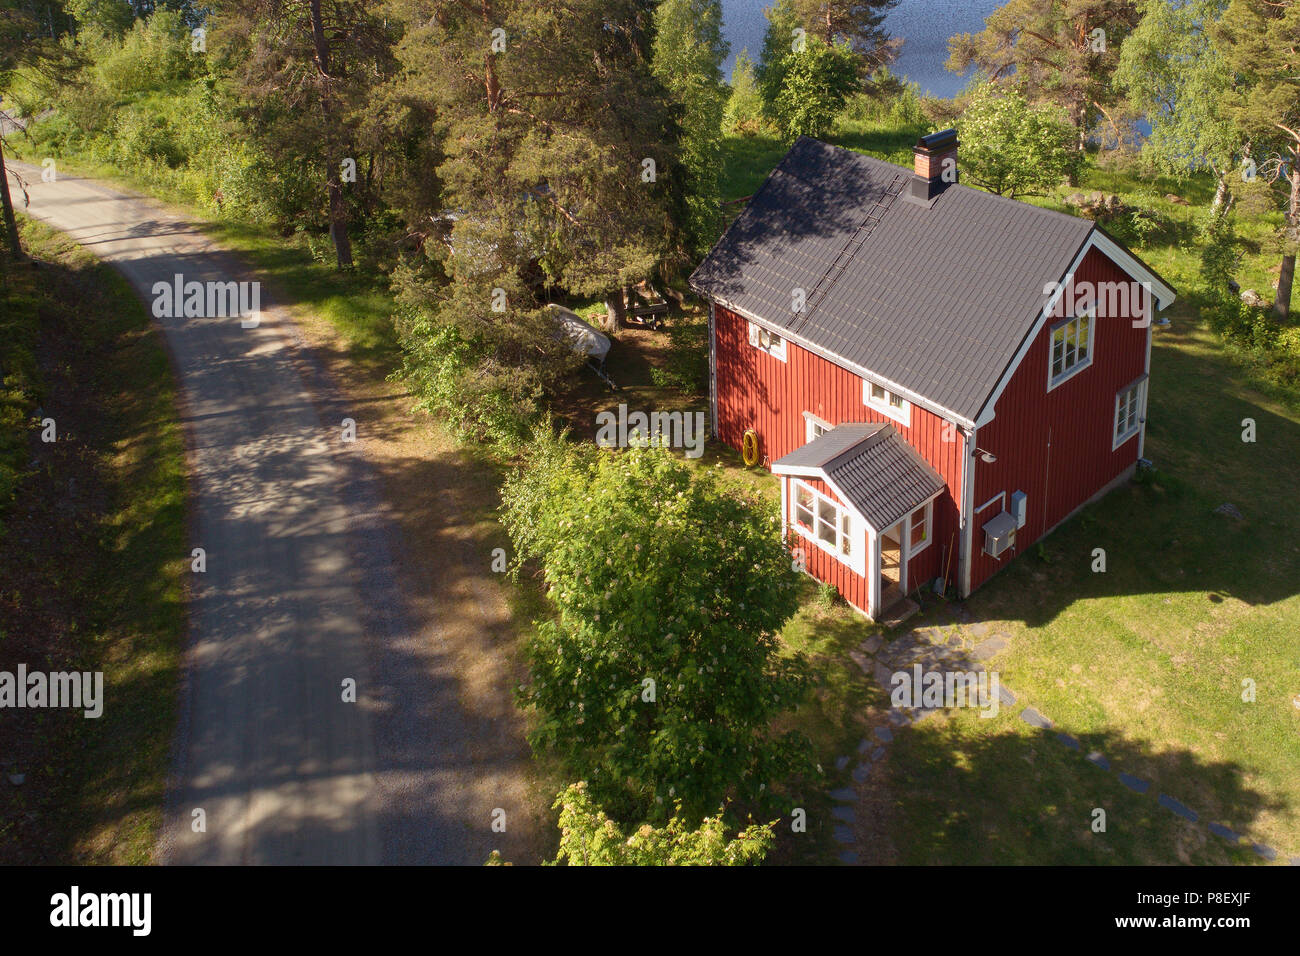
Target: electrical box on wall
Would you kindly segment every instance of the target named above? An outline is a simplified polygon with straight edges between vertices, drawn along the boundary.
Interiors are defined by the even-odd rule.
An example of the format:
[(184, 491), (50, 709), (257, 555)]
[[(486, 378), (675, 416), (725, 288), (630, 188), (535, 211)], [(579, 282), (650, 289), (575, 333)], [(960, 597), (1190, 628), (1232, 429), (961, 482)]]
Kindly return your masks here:
[(1015, 525), (1017, 529), (1024, 528), (1027, 518), (1027, 495), (1021, 491), (1016, 491), (1011, 495), (1010, 502), (1010, 511), (1015, 520)]

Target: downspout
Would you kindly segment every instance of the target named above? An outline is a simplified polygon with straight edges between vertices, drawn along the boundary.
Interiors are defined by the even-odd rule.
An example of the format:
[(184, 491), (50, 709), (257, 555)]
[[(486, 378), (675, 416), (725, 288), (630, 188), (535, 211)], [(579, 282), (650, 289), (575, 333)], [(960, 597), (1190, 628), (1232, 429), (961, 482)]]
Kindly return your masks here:
[(960, 545), (958, 593), (960, 600), (968, 597), (971, 591), (971, 571), (973, 528), (974, 491), (972, 463), (976, 445), (976, 429), (972, 428), (968, 434), (959, 428), (958, 431), (965, 436), (965, 445), (963, 451), (961, 512), (959, 518)]

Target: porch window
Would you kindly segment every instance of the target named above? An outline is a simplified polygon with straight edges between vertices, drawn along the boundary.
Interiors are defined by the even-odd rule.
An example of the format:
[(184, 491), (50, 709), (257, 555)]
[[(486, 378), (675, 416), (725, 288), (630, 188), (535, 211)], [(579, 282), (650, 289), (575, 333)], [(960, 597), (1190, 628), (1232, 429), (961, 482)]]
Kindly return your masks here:
[(803, 536), (816, 542), (820, 547), (844, 559), (851, 558), (852, 518), (848, 510), (803, 482), (793, 479), (793, 516), (796, 528)]
[(1141, 424), (1140, 417), (1142, 405), (1142, 390), (1145, 383), (1139, 382), (1117, 393), (1116, 400), (1113, 447), (1117, 447), (1138, 432)]
[(1049, 389), (1059, 384), (1091, 363), (1093, 322), (1089, 313), (1066, 320), (1052, 330), (1051, 365), (1049, 379)]
[(917, 509), (910, 515), (910, 553), (913, 554), (929, 546), (932, 536), (932, 514), (933, 502), (930, 502)]

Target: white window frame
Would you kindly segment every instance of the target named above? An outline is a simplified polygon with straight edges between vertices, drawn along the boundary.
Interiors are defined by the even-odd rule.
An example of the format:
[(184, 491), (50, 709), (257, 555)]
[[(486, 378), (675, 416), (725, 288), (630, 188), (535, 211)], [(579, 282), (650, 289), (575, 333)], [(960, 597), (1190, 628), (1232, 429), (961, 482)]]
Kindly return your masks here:
[(817, 429), (820, 429), (822, 434), (831, 430), (834, 426), (823, 419), (809, 412), (805, 411), (803, 415), (806, 424), (805, 431), (805, 440), (807, 444), (818, 438)]
[[(1091, 366), (1095, 355), (1095, 335), (1097, 324), (1095, 310), (1089, 310), (1078, 315), (1066, 319), (1053, 325), (1049, 330), (1049, 350), (1047, 367), (1048, 377), (1048, 392)], [(1074, 364), (1066, 367), (1064, 363), (1066, 355), (1065, 347), (1070, 341), (1070, 327), (1086, 319), (1088, 324), (1087, 337), (1087, 354), (1084, 360), (1076, 360)], [(1061, 330), (1065, 330), (1065, 335), (1062, 340), (1062, 370), (1059, 375), (1054, 372), (1056, 360), (1056, 333)], [(1079, 335), (1076, 327), (1073, 339), (1077, 357), (1079, 345)]]
[[(900, 395), (881, 385), (863, 377), (863, 404), (910, 428), (910, 417), (911, 403)], [(876, 398), (873, 394), (873, 388), (878, 389), (883, 393), (883, 398)]]
[[(1113, 419), (1113, 441), (1112, 450), (1116, 450), (1140, 432), (1142, 428), (1145, 408), (1144, 395), (1147, 379), (1143, 379), (1117, 392), (1115, 399)], [(1125, 396), (1132, 394), (1131, 410), (1132, 414), (1132, 423), (1126, 432), (1121, 433), (1119, 429), (1121, 401)]]
[[(934, 538), (933, 517), (933, 499), (913, 511), (907, 517), (905, 534), (907, 543), (907, 553), (908, 559), (929, 547)], [(917, 514), (923, 512), (926, 532), (926, 538), (919, 544), (913, 542), (912, 535), (912, 526), (913, 520)]]
[[(748, 321), (748, 340), (750, 345), (778, 360), (783, 362), (787, 362), (787, 340), (778, 334), (752, 321)], [(768, 345), (762, 344), (762, 340), (765, 335), (768, 339)]]
[[(860, 530), (861, 524), (851, 510), (815, 488), (808, 483), (792, 477), (788, 519), (791, 525), (799, 535), (861, 575), (863, 542)], [(805, 526), (799, 518), (799, 494), (802, 489), (812, 496), (812, 528)], [(821, 538), (819, 532), (821, 524), (831, 524), (822, 511), (823, 504), (834, 511), (833, 525), (836, 538), (833, 546)], [(845, 554), (842, 549), (847, 541), (849, 553)]]

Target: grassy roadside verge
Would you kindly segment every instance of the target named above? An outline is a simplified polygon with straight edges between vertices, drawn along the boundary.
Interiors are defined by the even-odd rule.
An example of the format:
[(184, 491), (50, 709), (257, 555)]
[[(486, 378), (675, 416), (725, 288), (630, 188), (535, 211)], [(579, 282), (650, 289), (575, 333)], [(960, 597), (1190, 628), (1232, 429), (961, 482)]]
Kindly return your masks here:
[[(39, 224), (23, 220), (24, 244), (40, 265), (13, 267), (0, 297), (10, 347), (27, 350), (39, 380), (30, 394), (35, 417), (7, 418), (5, 427), (18, 426), (25, 451), (14, 497), (5, 506), (0, 547), (0, 669), (103, 671), (103, 716), (90, 720), (77, 710), (8, 711), (0, 728), (0, 860), (9, 863), (137, 864), (150, 862), (159, 826), (176, 714), (177, 677), (184, 630), (185, 453), (169, 360), (144, 308), (123, 279), (85, 250)], [(39, 418), (54, 418), (57, 441), (41, 443)]]
[(484, 769), (478, 786), (504, 805), (522, 808), (511, 813), (512, 831), (529, 833), (535, 847), (516, 861), (530, 863), (553, 856), (556, 839), (551, 801), (565, 782), (544, 764), (530, 759), (523, 738), (524, 718), (513, 703), (512, 691), (526, 679), (518, 648), (528, 622), (538, 616), (539, 597), (529, 589), (511, 588), (502, 575), (492, 573), (493, 549), (509, 545), (496, 517), (501, 479), (508, 462), (487, 449), (459, 444), (432, 416), (411, 410), (414, 399), (401, 382), (388, 379), (401, 359), (391, 317), (396, 307), (382, 278), (342, 273), (314, 259), (301, 236), (282, 237), (259, 225), (213, 219), (153, 182), (136, 179), (112, 167), (60, 157), (60, 177), (92, 177), (168, 204), (179, 217), (242, 260), (263, 283), (264, 301), (289, 310), (295, 319), (291, 339), (300, 340), (357, 423), (357, 442), (379, 481), (391, 515), (400, 530), (398, 561), (405, 579), (416, 584), (405, 593), (408, 613), (428, 644), (438, 648), (438, 666), (449, 676), (463, 710), (474, 722), (464, 742), (465, 759)]

